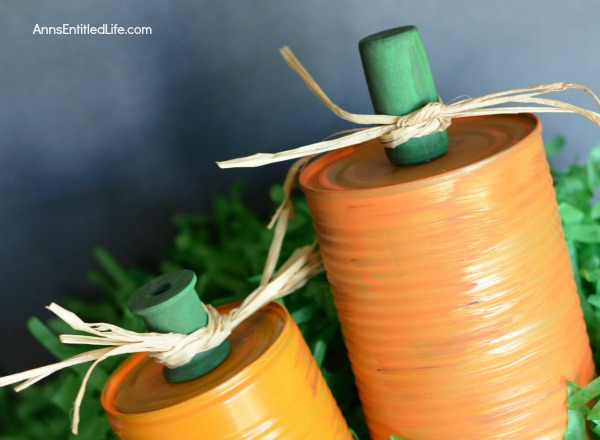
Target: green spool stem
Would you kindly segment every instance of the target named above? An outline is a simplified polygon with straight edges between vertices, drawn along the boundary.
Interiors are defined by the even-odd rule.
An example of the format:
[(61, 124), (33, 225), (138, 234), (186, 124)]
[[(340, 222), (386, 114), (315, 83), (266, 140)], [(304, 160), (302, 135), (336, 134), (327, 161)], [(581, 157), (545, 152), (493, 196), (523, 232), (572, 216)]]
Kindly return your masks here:
[[(189, 334), (200, 328), (205, 327), (208, 322), (208, 316), (195, 290), (197, 277), (191, 270), (180, 270), (173, 272), (167, 273), (152, 280), (141, 287), (131, 297), (128, 304), (131, 311), (142, 317), (149, 330), (162, 333), (176, 333)], [(163, 373), (168, 382), (182, 382), (200, 377), (218, 367), (229, 355), (231, 348), (228, 341), (224, 341), (221, 345), (209, 350), (195, 355), (189, 363), (173, 369), (164, 368)]]
[[(426, 53), (418, 29), (412, 25), (388, 30), (366, 37), (359, 42), (359, 49), (372, 102), (376, 113), (397, 116), (405, 115), (419, 109), (429, 103), (438, 101), (438, 96)], [(388, 159), (395, 165), (412, 165), (430, 161), (444, 154), (448, 148), (448, 138), (446, 132), (442, 131), (419, 138), (414, 138), (394, 148), (385, 148)]]

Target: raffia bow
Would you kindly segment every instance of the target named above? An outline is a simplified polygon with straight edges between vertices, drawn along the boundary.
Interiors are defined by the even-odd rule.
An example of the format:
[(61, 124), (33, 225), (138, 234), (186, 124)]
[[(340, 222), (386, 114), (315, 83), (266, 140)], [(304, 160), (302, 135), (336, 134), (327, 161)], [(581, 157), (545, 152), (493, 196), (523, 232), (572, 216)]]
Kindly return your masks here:
[[(289, 67), (297, 73), (311, 91), (337, 116), (354, 123), (364, 125), (378, 125), (373, 127), (355, 129), (351, 134), (338, 138), (312, 144), (298, 148), (277, 153), (260, 153), (250, 156), (216, 163), (220, 168), (255, 167), (286, 160), (318, 154), (361, 143), (378, 138), (385, 147), (392, 148), (414, 138), (421, 137), (444, 130), (450, 126), (453, 119), (474, 116), (526, 113), (575, 113), (583, 116), (600, 126), (600, 114), (562, 101), (539, 97), (544, 94), (572, 89), (579, 90), (591, 96), (600, 109), (600, 98), (585, 86), (563, 82), (553, 83), (495, 93), (476, 98), (469, 98), (445, 104), (437, 102), (428, 104), (420, 109), (404, 116), (353, 114), (342, 109), (332, 102), (287, 46), (279, 51)], [(497, 107), (502, 105), (515, 103), (528, 105)]]

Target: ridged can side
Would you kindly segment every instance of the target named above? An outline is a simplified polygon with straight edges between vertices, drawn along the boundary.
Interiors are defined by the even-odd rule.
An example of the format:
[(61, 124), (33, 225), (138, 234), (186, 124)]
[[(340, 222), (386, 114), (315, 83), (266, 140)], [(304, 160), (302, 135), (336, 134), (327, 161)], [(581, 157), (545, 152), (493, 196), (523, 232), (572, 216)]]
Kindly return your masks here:
[[(112, 427), (119, 438), (125, 440), (158, 440), (169, 439), (188, 440), (259, 439), (330, 439), (351, 440), (351, 434), (326, 383), (297, 326), (282, 305), (271, 302), (236, 328), (229, 338), (233, 352), (219, 368), (199, 378), (188, 382), (175, 384), (169, 383), (162, 377), (162, 367), (144, 354), (137, 354), (127, 359), (111, 376), (102, 394), (102, 403)], [(220, 313), (225, 313), (238, 304), (219, 307)]]
[(307, 198), (372, 439), (387, 440), (393, 433), (409, 439), (560, 439), (566, 427), (566, 380), (585, 385), (594, 376), (594, 367), (558, 212), (555, 195), (542, 142), (539, 121), (530, 115), (468, 118), (455, 121), (448, 131), (451, 146), (446, 156), (415, 168), (391, 167), (377, 143), (355, 146), (319, 157), (303, 171), (299, 181)]

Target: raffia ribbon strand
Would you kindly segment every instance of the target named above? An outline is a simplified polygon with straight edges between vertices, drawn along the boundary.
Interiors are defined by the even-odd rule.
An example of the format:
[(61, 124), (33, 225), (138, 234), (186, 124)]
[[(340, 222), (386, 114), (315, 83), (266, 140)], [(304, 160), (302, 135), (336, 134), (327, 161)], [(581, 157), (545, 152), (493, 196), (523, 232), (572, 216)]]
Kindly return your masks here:
[(83, 353), (53, 364), (0, 378), (0, 387), (20, 383), (14, 390), (21, 391), (54, 373), (68, 367), (89, 362), (93, 362), (85, 374), (74, 404), (72, 432), (77, 434), (80, 417), (80, 408), (89, 378), (96, 365), (111, 356), (144, 352), (169, 368), (175, 368), (186, 364), (198, 353), (214, 348), (223, 342), (239, 324), (269, 302), (287, 295), (301, 287), (311, 278), (323, 270), (320, 254), (316, 247), (316, 243), (297, 249), (279, 269), (275, 272), (288, 222), (293, 213), (293, 208), (290, 195), (297, 178), (298, 173), (309, 159), (305, 158), (298, 161), (291, 167), (283, 187), (284, 191), (284, 199), (268, 227), (275, 229), (260, 285), (238, 307), (223, 315), (210, 305), (205, 305), (208, 316), (208, 325), (188, 335), (173, 333), (136, 333), (108, 323), (86, 323), (75, 314), (54, 303), (47, 308), (75, 330), (86, 333), (88, 335), (60, 335), (60, 342), (67, 344), (82, 344), (106, 347)]
[[(297, 73), (311, 91), (337, 116), (354, 123), (364, 125), (378, 124), (374, 127), (361, 129), (349, 135), (332, 140), (307, 145), (302, 147), (273, 154), (263, 153), (216, 163), (222, 168), (247, 167), (255, 167), (277, 162), (311, 155), (315, 155), (379, 138), (383, 145), (388, 148), (393, 148), (413, 138), (422, 137), (449, 128), (453, 119), (474, 116), (526, 113), (575, 113), (583, 116), (600, 126), (600, 114), (562, 101), (538, 97), (545, 94), (573, 89), (581, 91), (592, 97), (599, 108), (600, 100), (589, 88), (577, 84), (561, 82), (547, 84), (495, 93), (476, 98), (469, 98), (446, 104), (438, 102), (431, 103), (416, 111), (404, 116), (354, 114), (346, 111), (333, 103), (294, 55), (287, 46), (279, 51), (289, 67)], [(497, 107), (506, 104), (528, 104), (526, 105)]]

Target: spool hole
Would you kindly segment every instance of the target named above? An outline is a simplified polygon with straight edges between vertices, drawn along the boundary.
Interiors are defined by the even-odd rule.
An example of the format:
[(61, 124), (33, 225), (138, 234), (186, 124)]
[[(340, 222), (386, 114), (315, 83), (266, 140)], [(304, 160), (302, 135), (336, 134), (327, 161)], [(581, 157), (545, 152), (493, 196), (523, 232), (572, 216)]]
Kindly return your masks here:
[(149, 293), (150, 296), (157, 296), (162, 294), (166, 292), (171, 288), (171, 284), (169, 283), (163, 283), (154, 287)]

